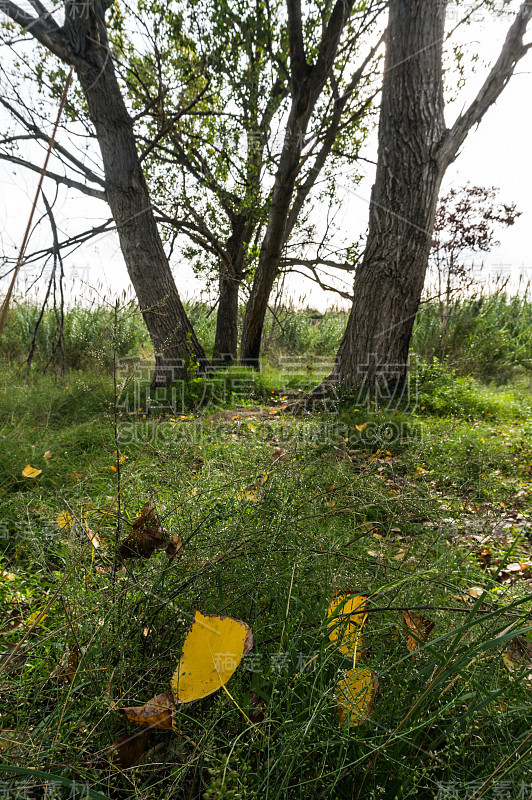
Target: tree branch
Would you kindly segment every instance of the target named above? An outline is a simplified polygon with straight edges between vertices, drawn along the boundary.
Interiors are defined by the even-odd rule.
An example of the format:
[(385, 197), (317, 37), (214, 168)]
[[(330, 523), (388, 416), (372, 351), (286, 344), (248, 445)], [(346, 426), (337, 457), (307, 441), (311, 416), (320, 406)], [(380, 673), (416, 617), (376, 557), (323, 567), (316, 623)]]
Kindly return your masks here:
[[(45, 177), (54, 180), (55, 182), (77, 190), (91, 197), (107, 202), (106, 193), (88, 186), (87, 185), (58, 174), (47, 171)], [(35, 172), (41, 174), (42, 167), (35, 165), (16, 156), (5, 153), (0, 153), (0, 160), (4, 160)]]
[(302, 264), (307, 267), (313, 275), (309, 275), (296, 269), (286, 270), (293, 274), (298, 274), (318, 284), (319, 287), (324, 291), (333, 292), (346, 299), (352, 302), (353, 298), (353, 295), (349, 293), (323, 283), (318, 274), (316, 267), (308, 265), (306, 263)]
[(496, 101), (510, 79), (518, 62), (523, 58), (532, 45), (523, 43), (523, 38), (532, 15), (532, 3), (528, 0), (524, 0), (517, 15), (508, 32), (506, 39), (496, 62), (477, 96), (463, 115), (459, 116), (452, 128), (448, 131), (440, 149), (440, 157), (444, 165), (448, 166), (454, 159), (472, 127), (479, 124), (482, 118), (487, 111)]
[(40, 0), (28, 0), (36, 12), (39, 18), (48, 23), (49, 23), (50, 27), (55, 29), (58, 33), (60, 31), (60, 27), (57, 24), (53, 18), (53, 12), (49, 11), (43, 4)]
[(318, 54), (313, 71), (312, 79), (315, 86), (321, 86), (325, 80), (331, 68), (337, 53), (339, 42), (348, 19), (351, 13), (354, 4), (354, 0), (337, 0), (334, 7), (321, 41)]
[[(69, 161), (83, 174), (90, 180), (98, 184), (104, 188), (106, 188), (105, 180), (99, 176), (73, 155), (64, 147), (54, 140), (53, 149), (56, 150)], [(30, 131), (34, 138), (40, 139), (49, 145), (50, 141), (50, 137), (46, 134), (37, 126), (28, 120), (10, 103), (4, 98), (0, 96), (0, 102), (15, 118), (19, 120), (26, 130)]]
[(74, 63), (74, 56), (64, 37), (62, 29), (58, 28), (55, 22), (51, 23), (49, 20), (42, 17), (33, 17), (22, 10), (11, 0), (2, 0), (0, 8), (7, 16), (22, 27), (26, 31), (30, 33), (39, 42), (62, 60), (70, 64)]
[(302, 25), (302, 19), (301, 0), (287, 0), (288, 27), (290, 63), (292, 78), (296, 81), (302, 78), (308, 69), (304, 47), (304, 43)]

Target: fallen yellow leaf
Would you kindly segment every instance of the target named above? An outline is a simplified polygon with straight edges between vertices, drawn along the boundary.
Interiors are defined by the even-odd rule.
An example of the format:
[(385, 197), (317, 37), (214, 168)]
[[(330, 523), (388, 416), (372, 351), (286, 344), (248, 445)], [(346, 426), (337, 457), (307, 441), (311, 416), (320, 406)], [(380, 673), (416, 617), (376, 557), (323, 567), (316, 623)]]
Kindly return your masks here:
[(65, 529), (71, 527), (72, 518), (71, 514), (67, 511), (63, 511), (56, 517), (56, 521), (60, 528)]
[(22, 477), (27, 478), (35, 478), (39, 476), (42, 472), (42, 470), (37, 469), (28, 464), (22, 471)]
[(343, 726), (354, 727), (362, 724), (370, 716), (378, 686), (378, 682), (373, 672), (366, 668), (358, 668), (347, 671), (337, 686), (338, 712), (339, 724)]
[(226, 684), (237, 668), (244, 654), (251, 650), (253, 643), (252, 632), (248, 625), (235, 619), (213, 615), (204, 615), (196, 609), (193, 622), (184, 642), (182, 656), (171, 681), (171, 688), (177, 702), (186, 703), (208, 696)]
[(361, 629), (367, 617), (366, 611), (368, 596), (348, 595), (346, 592), (338, 593), (329, 605), (327, 615), (328, 619), (327, 626), (329, 633), (329, 639), (333, 644), (337, 644), (340, 652), (345, 655), (353, 655), (363, 644)]

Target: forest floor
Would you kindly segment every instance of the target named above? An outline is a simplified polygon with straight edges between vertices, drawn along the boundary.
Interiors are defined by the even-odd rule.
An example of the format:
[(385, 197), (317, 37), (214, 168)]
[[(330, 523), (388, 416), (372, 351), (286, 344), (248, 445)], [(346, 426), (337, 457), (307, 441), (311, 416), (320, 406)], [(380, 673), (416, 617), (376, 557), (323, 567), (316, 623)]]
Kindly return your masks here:
[[(344, 405), (335, 412), (295, 417), (281, 413), (291, 396), (274, 387), (238, 405), (175, 414), (117, 407), (110, 377), (81, 373), (23, 383), (4, 374), (0, 400), (0, 655), (1, 787), (13, 798), (295, 798), (532, 797), (532, 394), (529, 387), (486, 388), (472, 383), (424, 382), (413, 411)], [(159, 728), (144, 704), (170, 688), (195, 611), (244, 621), (253, 631), (253, 649), (242, 657), (226, 687), (194, 702), (180, 704)], [(343, 642), (331, 634), (331, 601), (359, 597), (364, 613), (346, 621)], [(341, 682), (356, 669), (358, 682), (343, 717)], [(134, 537), (148, 517), (157, 550)], [(344, 646), (356, 624), (354, 653)]]

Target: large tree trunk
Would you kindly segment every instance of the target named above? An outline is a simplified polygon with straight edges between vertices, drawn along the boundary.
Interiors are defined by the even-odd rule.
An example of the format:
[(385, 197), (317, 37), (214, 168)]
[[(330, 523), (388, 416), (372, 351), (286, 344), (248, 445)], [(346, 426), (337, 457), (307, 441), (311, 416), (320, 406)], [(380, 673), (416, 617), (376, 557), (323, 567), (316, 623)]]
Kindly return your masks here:
[(449, 130), (445, 129), (442, 84), (442, 48), (447, 0), (390, 0), (386, 55), (379, 128), (379, 147), (376, 180), (372, 191), (367, 244), (362, 264), (355, 275), (353, 304), (346, 331), (340, 346), (332, 378), (346, 385), (365, 386), (366, 394), (386, 392), (388, 397), (401, 395), (405, 386), (410, 339), (422, 292), (431, 244), (437, 199), (442, 178), (473, 126), (477, 124), (503, 91), (517, 64), (530, 47), (522, 41), (532, 14), (532, 4), (524, 0), (509, 30), (499, 56), (476, 98)]
[(353, 304), (346, 331), (338, 352), (335, 376), (339, 381), (364, 386), (372, 393), (382, 391), (384, 384), (391, 393), (401, 393), (406, 379), (410, 338), (425, 279), (438, 194), (444, 170), (439, 151), (445, 132), (442, 84), (442, 48), (446, 0), (391, 0), (379, 128), (378, 166), (371, 198), (368, 236), (363, 260), (355, 275)]
[(179, 296), (162, 243), (152, 209), (149, 193), (138, 155), (132, 121), (125, 105), (108, 50), (103, 15), (85, 37), (80, 37), (80, 19), (76, 20), (76, 44), (81, 57), (76, 66), (76, 71), (88, 105), (91, 120), (94, 125), (103, 160), (107, 198), (117, 227), (122, 253), (156, 353), (156, 380), (161, 383), (188, 375), (186, 369), (192, 360), (202, 366), (206, 361), (204, 352), (195, 335)]

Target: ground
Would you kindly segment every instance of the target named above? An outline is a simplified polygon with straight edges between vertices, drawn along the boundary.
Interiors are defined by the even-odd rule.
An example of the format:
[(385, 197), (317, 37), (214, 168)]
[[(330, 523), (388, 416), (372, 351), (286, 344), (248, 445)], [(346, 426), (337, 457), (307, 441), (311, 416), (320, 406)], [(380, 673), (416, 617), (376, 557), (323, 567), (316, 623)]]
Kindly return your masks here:
[[(111, 379), (82, 373), (66, 378), (4, 384), (1, 405), (0, 495), (2, 527), (2, 730), (3, 780), (13, 797), (42, 796), (46, 779), (58, 797), (273, 797), (450, 797), (456, 786), (465, 799), (487, 782), (486, 792), (532, 793), (531, 741), (532, 433), (530, 390), (453, 386), (442, 391), (423, 383), (415, 410), (357, 408), (348, 402), (334, 414), (291, 416), (282, 412), (288, 396), (276, 391), (272, 402), (249, 400), (246, 407), (209, 409), (178, 414), (115, 413)], [(170, 730), (137, 728), (119, 709), (140, 706), (169, 689), (194, 611), (241, 620), (252, 628), (254, 644), (223, 689), (199, 701), (177, 706)], [(342, 594), (368, 598), (354, 666), (375, 677), (376, 695), (353, 726), (338, 723), (339, 683), (353, 666), (353, 654), (330, 640), (330, 602)], [(167, 539), (149, 555), (121, 550), (150, 499), (157, 511), (162, 538), (179, 537), (184, 549), (166, 554)]]

